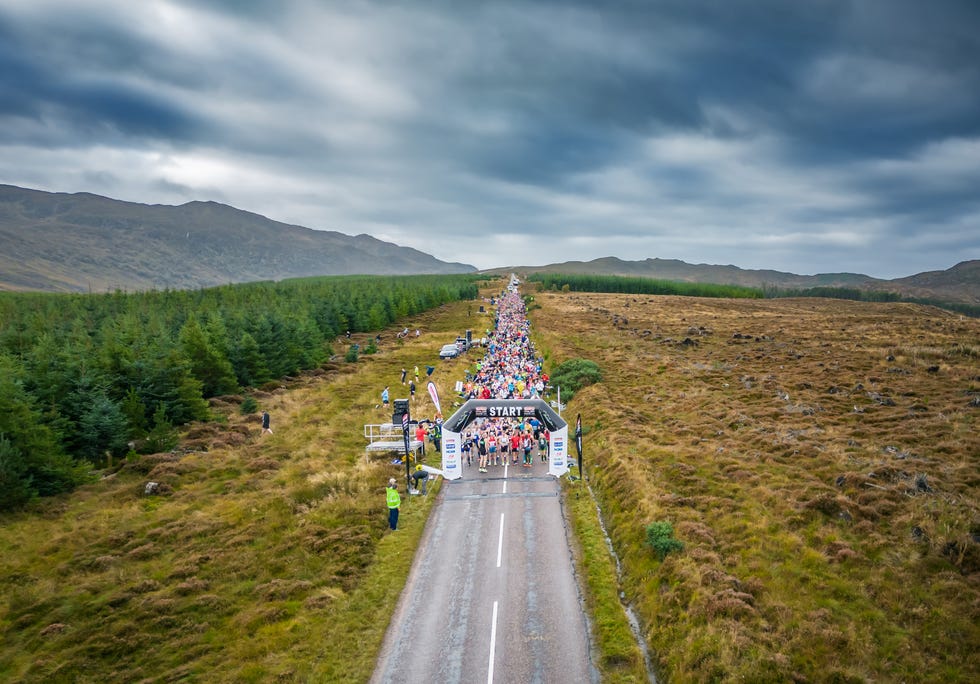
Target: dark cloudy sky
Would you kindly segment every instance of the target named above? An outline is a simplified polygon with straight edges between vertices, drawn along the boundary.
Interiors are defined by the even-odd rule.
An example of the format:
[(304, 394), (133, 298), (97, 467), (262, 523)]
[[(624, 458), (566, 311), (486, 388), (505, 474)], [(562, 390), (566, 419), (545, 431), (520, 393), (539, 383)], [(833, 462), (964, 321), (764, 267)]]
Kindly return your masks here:
[(629, 259), (660, 257), (807, 273), (853, 271), (889, 278), (942, 268), (980, 255), (980, 0), (737, 0), (329, 2), (306, 0), (0, 0), (0, 182), (55, 191), (86, 191), (138, 202), (176, 204), (195, 199), (220, 201), (286, 222), (376, 237), (483, 268), (613, 256)]

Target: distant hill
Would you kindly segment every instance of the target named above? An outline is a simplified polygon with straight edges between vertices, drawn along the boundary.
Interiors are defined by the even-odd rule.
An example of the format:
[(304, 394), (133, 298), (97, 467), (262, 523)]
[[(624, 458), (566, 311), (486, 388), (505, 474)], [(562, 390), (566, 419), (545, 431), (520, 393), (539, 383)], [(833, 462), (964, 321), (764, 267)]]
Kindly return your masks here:
[(428, 274), (473, 272), (475, 267), (465, 264), (444, 262), (415, 249), (384, 242), (367, 235), (352, 236), (282, 223), (216, 202), (190, 202), (179, 206), (134, 204), (87, 193), (52, 193), (0, 184), (0, 290), (83, 291), (172, 289), (188, 289), (232, 283), (321, 275), (370, 274)]
[(574, 261), (537, 266), (519, 266), (490, 270), (485, 272), (504, 274), (512, 272), (523, 274), (550, 272), (555, 273), (613, 275), (641, 277), (686, 282), (728, 284), (752, 287), (773, 286), (786, 289), (801, 289), (817, 287), (849, 288), (893, 292), (906, 296), (977, 305), (980, 301), (980, 260), (965, 261), (945, 271), (933, 271), (893, 280), (876, 279), (866, 275), (850, 273), (829, 273), (809, 276), (771, 270), (758, 270), (742, 269), (732, 265), (689, 264), (683, 261), (652, 258), (640, 261), (626, 261), (613, 257), (605, 257), (586, 262)]
[(889, 281), (882, 281), (888, 286), (897, 286), (914, 296), (980, 304), (980, 260), (972, 260), (959, 263), (949, 269), (938, 271), (931, 271)]

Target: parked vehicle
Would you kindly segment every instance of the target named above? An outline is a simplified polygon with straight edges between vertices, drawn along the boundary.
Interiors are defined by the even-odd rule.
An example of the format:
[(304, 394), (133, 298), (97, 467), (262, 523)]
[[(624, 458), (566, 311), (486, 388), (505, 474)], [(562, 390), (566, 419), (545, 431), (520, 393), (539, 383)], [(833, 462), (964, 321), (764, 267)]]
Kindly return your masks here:
[(440, 351), (439, 356), (443, 359), (447, 359), (454, 358), (458, 356), (460, 352), (459, 348), (456, 343), (444, 345)]

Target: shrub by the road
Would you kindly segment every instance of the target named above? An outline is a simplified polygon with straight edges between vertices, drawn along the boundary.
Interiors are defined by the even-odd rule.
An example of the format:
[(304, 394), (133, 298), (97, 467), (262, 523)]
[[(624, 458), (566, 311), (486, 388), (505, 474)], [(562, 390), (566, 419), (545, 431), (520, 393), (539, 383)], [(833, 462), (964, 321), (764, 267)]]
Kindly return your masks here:
[(584, 359), (571, 359), (557, 366), (549, 379), (549, 384), (554, 387), (560, 387), (562, 393), (566, 399), (571, 399), (575, 392), (584, 387), (600, 382), (602, 378), (602, 372), (598, 365), (592, 361)]
[(683, 543), (675, 538), (672, 525), (669, 521), (655, 521), (646, 526), (646, 534), (647, 544), (657, 553), (659, 560), (663, 561), (667, 554), (673, 551), (681, 551), (684, 547)]

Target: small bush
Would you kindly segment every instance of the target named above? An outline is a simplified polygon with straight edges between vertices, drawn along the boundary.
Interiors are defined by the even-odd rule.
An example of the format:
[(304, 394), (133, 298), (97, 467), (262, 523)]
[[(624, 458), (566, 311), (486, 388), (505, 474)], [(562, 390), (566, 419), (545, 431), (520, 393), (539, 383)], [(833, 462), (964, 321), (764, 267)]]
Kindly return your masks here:
[(357, 345), (352, 345), (348, 350), (345, 355), (345, 361), (349, 363), (356, 363), (358, 360), (358, 354), (359, 354)]
[(560, 387), (563, 397), (570, 400), (578, 390), (586, 386), (600, 382), (602, 378), (602, 371), (595, 362), (584, 359), (571, 359), (556, 367), (550, 378), (549, 383), (552, 387)]
[(254, 413), (258, 410), (258, 404), (255, 398), (251, 396), (247, 396), (242, 402), (240, 406), (240, 414), (247, 415)]
[(656, 521), (649, 524), (646, 528), (646, 536), (647, 544), (657, 553), (659, 560), (663, 561), (667, 554), (673, 551), (681, 551), (684, 547), (683, 543), (673, 537), (674, 534), (672, 524), (668, 521)]
[(168, 451), (176, 447), (179, 442), (179, 435), (173, 425), (167, 417), (163, 403), (159, 403), (156, 411), (154, 415), (154, 425), (147, 436), (144, 450), (149, 453), (155, 453)]

